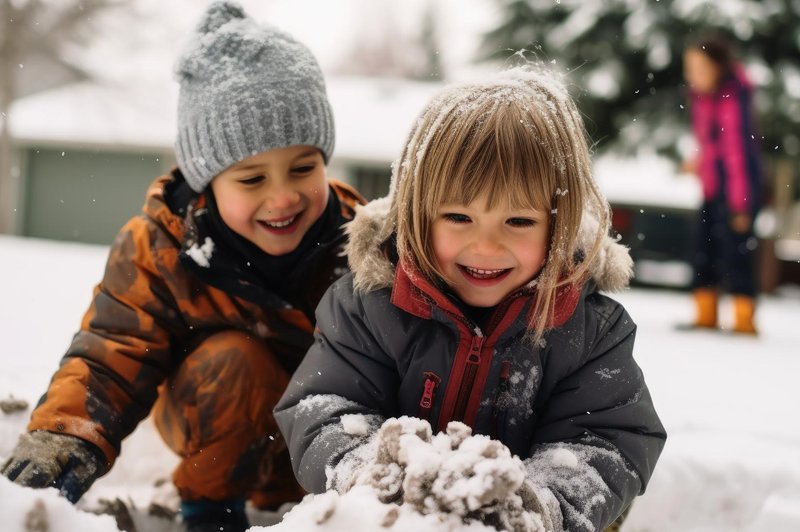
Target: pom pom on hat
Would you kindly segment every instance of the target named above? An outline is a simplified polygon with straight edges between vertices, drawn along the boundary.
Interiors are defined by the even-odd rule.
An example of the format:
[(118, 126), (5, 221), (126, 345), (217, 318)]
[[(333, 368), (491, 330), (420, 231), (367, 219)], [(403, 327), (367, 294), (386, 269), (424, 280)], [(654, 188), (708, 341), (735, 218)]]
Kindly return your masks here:
[(260, 24), (246, 14), (238, 4), (230, 1), (216, 1), (209, 6), (176, 65), (176, 76), (180, 84), (178, 107), (178, 129), (175, 147), (178, 164), (188, 184), (197, 192), (202, 192), (214, 177), (226, 168), (258, 153), (272, 149), (295, 145), (309, 145), (319, 148), (326, 162), (331, 158), (334, 142), (333, 117), (321, 70), (312, 53), (289, 34), (271, 26)]
[(246, 19), (247, 16), (242, 7), (234, 2), (224, 1), (215, 1), (209, 5), (201, 21), (198, 26), (198, 32), (202, 34), (213, 33), (225, 24), (235, 19)]

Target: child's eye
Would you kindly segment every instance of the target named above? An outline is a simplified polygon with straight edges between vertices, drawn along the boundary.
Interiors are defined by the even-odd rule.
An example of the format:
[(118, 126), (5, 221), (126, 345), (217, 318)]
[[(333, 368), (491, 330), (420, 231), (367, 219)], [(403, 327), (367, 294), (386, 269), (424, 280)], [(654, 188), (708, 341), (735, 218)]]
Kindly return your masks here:
[(536, 220), (528, 218), (515, 217), (507, 220), (508, 224), (514, 227), (530, 227), (536, 224)]
[(254, 185), (260, 183), (266, 178), (262, 175), (257, 175), (259, 176), (255, 176), (248, 178), (238, 180), (241, 184), (248, 185)]
[(290, 172), (294, 175), (307, 175), (313, 172), (316, 166), (312, 164), (304, 165), (292, 168)]
[(472, 220), (466, 215), (455, 213), (446, 213), (442, 215), (443, 219), (444, 219), (450, 222), (459, 224), (463, 223), (467, 223)]

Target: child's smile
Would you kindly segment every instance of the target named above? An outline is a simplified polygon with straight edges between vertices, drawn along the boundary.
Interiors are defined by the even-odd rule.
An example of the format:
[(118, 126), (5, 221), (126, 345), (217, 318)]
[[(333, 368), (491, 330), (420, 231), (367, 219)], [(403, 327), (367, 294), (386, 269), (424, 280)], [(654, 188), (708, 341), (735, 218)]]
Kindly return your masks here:
[(526, 284), (538, 274), (546, 259), (549, 234), (549, 216), (546, 212), (530, 208), (516, 208), (503, 204), (488, 209), (485, 194), (478, 196), (470, 205), (448, 204), (440, 206), (432, 227), (432, 240), (437, 266), (458, 297), (471, 306), (488, 307), (496, 305), (507, 295)]

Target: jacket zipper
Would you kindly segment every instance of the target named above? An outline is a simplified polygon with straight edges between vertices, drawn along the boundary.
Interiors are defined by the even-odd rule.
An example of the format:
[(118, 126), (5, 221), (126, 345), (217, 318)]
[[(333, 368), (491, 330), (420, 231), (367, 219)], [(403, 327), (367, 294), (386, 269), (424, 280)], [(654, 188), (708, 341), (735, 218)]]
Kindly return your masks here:
[(425, 379), (423, 389), (423, 393), (420, 402), (420, 418), (430, 421), (430, 417), (435, 396), (436, 390), (441, 381), (441, 378), (433, 372), (424, 372)]
[(464, 421), (465, 413), (475, 379), (481, 360), (481, 350), (486, 338), (482, 335), (475, 335), (472, 339), (469, 353), (466, 358), (466, 365), (457, 396), (456, 403), (453, 412), (453, 419), (459, 421)]

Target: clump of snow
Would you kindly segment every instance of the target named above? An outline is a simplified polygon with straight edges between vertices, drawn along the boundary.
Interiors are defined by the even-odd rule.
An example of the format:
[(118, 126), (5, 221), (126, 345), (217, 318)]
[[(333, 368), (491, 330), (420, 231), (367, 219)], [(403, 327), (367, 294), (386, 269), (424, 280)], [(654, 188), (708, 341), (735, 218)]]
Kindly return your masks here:
[(71, 532), (78, 530), (85, 532), (109, 532), (118, 530), (115, 520), (111, 515), (99, 516), (81, 511), (59, 495), (55, 488), (35, 490), (17, 485), (0, 475), (0, 513), (3, 517), (2, 529), (10, 532), (23, 531)]
[(282, 522), (270, 527), (250, 527), (249, 532), (303, 532), (319, 530), (357, 532), (373, 532), (386, 529), (395, 532), (447, 531), (488, 532), (496, 529), (476, 521), (465, 523), (456, 515), (423, 515), (409, 507), (395, 504), (385, 504), (379, 501), (374, 490), (367, 486), (360, 485), (343, 495), (331, 490), (323, 494), (306, 496), (302, 502), (285, 515)]
[(349, 414), (341, 416), (341, 422), (346, 433), (351, 435), (364, 436), (368, 434), (370, 426), (365, 417), (365, 416), (358, 414)]
[(210, 237), (206, 237), (202, 246), (198, 246), (196, 242), (185, 252), (199, 265), (206, 268), (210, 267), (210, 260), (213, 254), (214, 248), (214, 242)]
[(578, 457), (568, 449), (560, 448), (553, 452), (550, 459), (555, 467), (564, 467), (572, 469), (576, 469), (578, 466)]
[[(408, 525), (426, 523), (428, 528), (434, 523), (459, 525), (480, 524), (504, 530), (519, 531), (544, 530), (541, 516), (530, 508), (536, 505), (534, 491), (525, 483), (525, 469), (522, 461), (500, 442), (481, 435), (473, 435), (469, 427), (459, 422), (449, 422), (446, 431), (433, 435), (428, 421), (405, 417), (386, 419), (374, 439), (364, 446), (369, 452), (360, 453), (361, 463), (352, 479), (352, 486), (336, 485), (346, 491), (342, 496), (331, 490), (321, 495), (308, 497), (286, 517), (280, 526), (288, 530), (317, 530), (308, 526), (313, 522), (321, 529), (336, 530), (333, 520), (342, 507), (346, 513), (350, 507), (369, 508), (369, 524), (365, 518), (356, 520), (369, 530), (395, 525), (401, 519), (409, 520)], [(364, 499), (359, 506), (352, 499)]]

